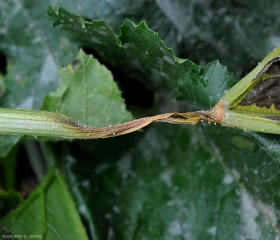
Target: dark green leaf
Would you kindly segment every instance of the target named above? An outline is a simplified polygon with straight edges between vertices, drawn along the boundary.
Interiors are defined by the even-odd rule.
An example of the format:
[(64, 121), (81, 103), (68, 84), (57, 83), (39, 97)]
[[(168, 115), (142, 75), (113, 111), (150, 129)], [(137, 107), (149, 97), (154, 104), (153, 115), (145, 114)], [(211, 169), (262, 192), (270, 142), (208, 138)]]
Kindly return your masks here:
[(270, 155), (279, 165), (280, 161), (280, 142), (279, 135), (271, 134), (266, 134), (253, 132), (249, 132), (248, 135), (252, 137), (255, 142), (265, 151), (266, 151), (268, 155)]
[[(278, 183), (278, 171), (272, 172), (277, 166), (273, 160), (267, 161), (266, 154), (253, 143), (241, 147), (236, 141), (251, 142), (245, 134), (216, 126), (200, 126), (196, 129), (179, 126), (166, 126), (166, 124), (156, 124), (146, 132), (135, 146), (129, 146), (130, 136), (125, 136), (105, 142), (100, 140), (96, 144), (86, 143), (75, 144), (70, 148), (90, 149), (91, 154), (81, 162), (78, 154), (73, 151), (63, 156), (66, 162), (66, 170), (74, 194), (80, 206), (85, 206), (86, 210), (82, 214), (87, 221), (88, 225), (98, 229), (99, 237), (103, 238), (109, 234), (117, 239), (140, 239), (144, 237), (148, 239), (207, 239), (213, 237), (217, 239), (240, 239), (244, 238), (259, 239), (274, 239), (277, 214), (275, 209), (278, 204), (278, 200), (270, 198), (270, 194), (263, 194), (274, 190)], [(268, 222), (266, 215), (271, 216)], [(104, 154), (108, 151), (112, 154)], [(115, 151), (119, 154), (114, 155)]]
[(274, 48), (279, 46), (279, 25), (278, 14), (279, 2), (276, 0), (266, 1), (258, 0), (251, 4), (250, 2), (238, 1), (219, 2), (213, 1), (162, 0), (150, 1), (117, 0), (103, 1), (95, 0), (89, 1), (63, 1), (63, 3), (51, 3), (57, 8), (61, 5), (73, 12), (90, 19), (105, 19), (116, 32), (124, 19), (129, 19), (136, 23), (145, 20), (151, 29), (159, 33), (160, 38), (170, 47), (175, 51), (176, 55), (184, 58), (188, 58), (197, 63), (203, 65), (218, 58), (222, 64), (228, 66), (230, 71), (233, 72), (236, 78), (240, 78), (243, 74), (251, 69), (268, 53)]
[(89, 22), (79, 16), (72, 13), (63, 8), (55, 9), (49, 6), (47, 10), (47, 14), (55, 26), (60, 25), (74, 41), (85, 47), (89, 47), (97, 50), (100, 55), (103, 59), (111, 64), (119, 67), (129, 76), (139, 78), (147, 84), (154, 87), (164, 83), (169, 86), (174, 86), (176, 79), (183, 76), (187, 71), (192, 70), (196, 72), (200, 69), (198, 66), (188, 60), (182, 60), (175, 57), (171, 49), (167, 48), (157, 34), (149, 29), (144, 21), (137, 26), (127, 19), (121, 27), (121, 35), (117, 37), (109, 25), (104, 21), (97, 21)]
[(230, 87), (232, 87), (236, 81), (230, 73), (228, 72), (226, 67), (219, 65), (221, 64), (217, 61), (209, 63), (206, 67), (201, 69), (199, 73), (195, 73), (191, 71), (188, 71), (185, 76), (178, 80), (178, 84), (175, 90), (175, 96), (178, 100), (183, 99), (193, 99), (199, 103), (200, 107), (205, 109), (214, 107), (214, 106), (220, 99)]

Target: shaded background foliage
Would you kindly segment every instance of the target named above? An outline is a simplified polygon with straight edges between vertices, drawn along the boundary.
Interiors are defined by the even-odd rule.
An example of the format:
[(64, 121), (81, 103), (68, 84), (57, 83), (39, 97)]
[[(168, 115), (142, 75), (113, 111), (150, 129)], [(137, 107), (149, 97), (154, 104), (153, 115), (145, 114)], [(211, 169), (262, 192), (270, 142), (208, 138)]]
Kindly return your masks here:
[[(39, 183), (45, 172), (45, 165), (52, 159), (59, 164), (86, 227), (89, 238), (96, 239), (189, 239), (274, 239), (279, 237), (279, 195), (278, 136), (252, 133), (248, 134), (240, 131), (202, 123), (196, 127), (174, 126), (158, 123), (142, 131), (114, 139), (87, 141), (69, 141), (31, 143), (19, 137), (1, 136), (0, 148), (1, 152), (1, 189), (30, 192)], [(62, 85), (58, 69), (71, 63), (81, 47), (85, 47), (86, 53), (91, 53), (111, 70), (133, 115), (137, 117), (166, 111), (184, 111), (213, 106), (223, 92), (235, 82), (234, 78), (239, 79), (254, 67), (266, 54), (279, 45), (279, 1), (256, 1), (252, 3), (241, 1), (176, 1), (167, 0), (141, 1), (122, 0), (118, 1), (2, 1), (0, 3), (0, 51), (6, 57), (1, 64), (0, 87), (2, 107), (40, 109), (44, 96)], [(178, 69), (176, 77), (164, 68), (165, 77), (149, 76), (144, 68), (134, 67), (131, 55), (123, 48), (118, 52), (114, 33), (107, 53), (91, 42), (90, 24), (83, 30), (81, 22), (74, 21), (67, 30), (67, 26), (52, 27), (46, 16), (47, 3), (57, 8), (61, 6), (89, 20), (104, 18), (117, 34), (126, 17), (137, 24), (144, 19), (151, 30), (158, 32), (160, 38), (179, 57), (192, 60), (180, 65), (179, 58), (174, 69)], [(124, 45), (134, 27), (128, 24), (123, 26), (120, 39)], [(140, 50), (133, 57), (139, 60), (150, 46), (137, 45)], [(137, 36), (145, 36), (151, 33), (142, 25)], [(153, 69), (153, 55), (147, 63), (148, 70)], [(127, 57), (125, 65), (112, 59)], [(26, 224), (32, 224), (32, 210), (25, 212), (30, 215)], [(217, 59), (228, 68), (229, 72), (217, 62), (207, 63)], [(166, 55), (172, 60), (172, 55), (166, 48)], [(46, 224), (54, 224), (50, 219), (46, 218)], [(48, 8), (49, 20), (54, 21)], [(22, 168), (28, 163), (32, 168)], [(214, 91), (217, 87), (220, 91), (217, 95)], [(182, 100), (174, 102), (174, 96)], [(211, 75), (213, 68), (219, 70)], [(205, 68), (201, 69), (193, 62)], [(57, 224), (57, 229), (63, 229)], [(32, 163), (32, 156), (36, 156)]]

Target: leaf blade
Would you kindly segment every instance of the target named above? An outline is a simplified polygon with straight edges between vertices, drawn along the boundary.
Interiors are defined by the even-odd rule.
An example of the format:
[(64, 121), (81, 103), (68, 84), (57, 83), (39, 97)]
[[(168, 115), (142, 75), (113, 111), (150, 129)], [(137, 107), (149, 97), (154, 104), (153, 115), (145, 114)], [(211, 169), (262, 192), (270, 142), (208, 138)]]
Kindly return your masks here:
[(65, 183), (57, 169), (49, 172), (41, 184), (29, 197), (21, 206), (0, 220), (0, 224), (10, 230), (13, 234), (22, 236), (24, 235), (28, 236), (35, 235), (41, 238), (48, 239), (72, 239), (81, 237), (84, 239), (88, 239), (85, 231)]
[(80, 62), (79, 65), (69, 65), (59, 71), (62, 79), (62, 86), (57, 91), (46, 96), (42, 108), (53, 112), (57, 111), (85, 124), (97, 127), (109, 125), (132, 120), (132, 115), (126, 110), (125, 105), (117, 86), (110, 72), (95, 59), (91, 56), (86, 55), (81, 49), (74, 61)]
[[(76, 15), (61, 7), (58, 10), (50, 6), (47, 9), (47, 15), (54, 24), (59, 23), (61, 28), (66, 32), (69, 37), (81, 45), (96, 49), (102, 53), (102, 58), (113, 65), (119, 67), (130, 77), (139, 76), (149, 86), (154, 88), (158, 86), (162, 83), (170, 87), (174, 85), (173, 80), (181, 76), (185, 71), (189, 70), (198, 71), (199, 66), (188, 60), (181, 60), (173, 55), (173, 51), (165, 46), (165, 45), (155, 32), (151, 31), (147, 26), (145, 22), (136, 25), (127, 19), (120, 28), (122, 32), (118, 37), (105, 21), (95, 21), (89, 22), (81, 19), (81, 17)], [(165, 75), (166, 70), (171, 75)], [(73, 34), (74, 28), (76, 33), (79, 32), (79, 34)], [(137, 60), (134, 56), (138, 56)], [(70, 18), (74, 21), (69, 21)]]

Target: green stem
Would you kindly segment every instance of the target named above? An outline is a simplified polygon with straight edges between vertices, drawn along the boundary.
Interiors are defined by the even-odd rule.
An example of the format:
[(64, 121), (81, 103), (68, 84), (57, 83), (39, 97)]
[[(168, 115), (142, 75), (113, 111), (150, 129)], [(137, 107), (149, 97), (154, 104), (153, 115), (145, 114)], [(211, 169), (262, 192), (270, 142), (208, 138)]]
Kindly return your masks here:
[(35, 136), (46, 136), (68, 138), (83, 138), (77, 130), (85, 129), (90, 127), (81, 124), (63, 115), (56, 113), (46, 111), (34, 110), (26, 110), (14, 109), (0, 108), (0, 134), (28, 135)]

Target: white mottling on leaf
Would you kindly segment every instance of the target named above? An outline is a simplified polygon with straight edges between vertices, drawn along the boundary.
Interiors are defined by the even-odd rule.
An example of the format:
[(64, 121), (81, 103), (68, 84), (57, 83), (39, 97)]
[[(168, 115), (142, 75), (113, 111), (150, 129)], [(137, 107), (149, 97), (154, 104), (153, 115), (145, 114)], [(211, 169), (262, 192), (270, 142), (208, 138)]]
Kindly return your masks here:
[(172, 236), (180, 236), (182, 233), (181, 225), (179, 220), (176, 219), (170, 223), (168, 229), (169, 234)]
[(216, 234), (217, 228), (217, 226), (213, 226), (211, 227), (207, 229), (206, 228), (206, 232), (213, 236), (217, 235)]
[(168, 170), (160, 174), (160, 180), (164, 182), (168, 187), (172, 187), (171, 175), (172, 175), (170, 171)]
[(254, 205), (253, 201), (244, 190), (240, 190), (241, 192), (241, 218), (243, 223), (242, 234), (247, 239), (260, 239), (261, 234), (260, 229), (258, 225), (258, 220), (259, 212)]
[(232, 176), (228, 174), (227, 173), (224, 177), (222, 183), (223, 181), (223, 184), (227, 185), (231, 184), (234, 180)]

